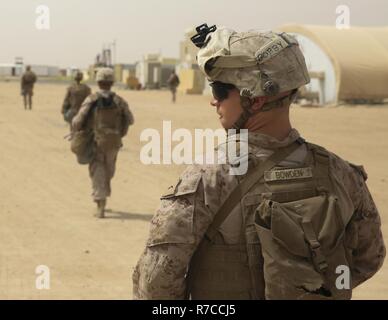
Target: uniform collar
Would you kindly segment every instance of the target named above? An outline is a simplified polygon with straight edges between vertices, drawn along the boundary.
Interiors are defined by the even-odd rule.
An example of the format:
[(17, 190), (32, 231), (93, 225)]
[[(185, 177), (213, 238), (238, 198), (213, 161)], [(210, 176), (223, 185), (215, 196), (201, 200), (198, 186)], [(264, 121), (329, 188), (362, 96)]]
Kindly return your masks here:
[(248, 132), (248, 141), (246, 141), (246, 136), (238, 134), (237, 133), (237, 137), (231, 136), (228, 137), (228, 141), (230, 139), (248, 142), (249, 146), (250, 145), (267, 149), (275, 149), (287, 146), (291, 144), (297, 140), (300, 136), (299, 132), (295, 129), (291, 129), (290, 133), (286, 138), (281, 141), (271, 136), (264, 134), (256, 132)]
[(112, 91), (108, 90), (103, 90), (101, 89), (98, 91), (99, 95), (100, 95), (105, 98), (108, 98), (112, 93)]

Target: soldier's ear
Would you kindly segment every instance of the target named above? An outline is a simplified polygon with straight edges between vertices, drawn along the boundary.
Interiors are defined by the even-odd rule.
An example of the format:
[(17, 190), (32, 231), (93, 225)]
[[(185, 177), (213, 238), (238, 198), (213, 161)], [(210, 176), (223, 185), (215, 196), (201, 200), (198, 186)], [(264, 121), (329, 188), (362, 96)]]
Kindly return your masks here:
[(263, 96), (261, 97), (255, 97), (251, 106), (251, 110), (254, 112), (256, 112), (260, 111), (260, 110), (267, 101), (267, 97)]

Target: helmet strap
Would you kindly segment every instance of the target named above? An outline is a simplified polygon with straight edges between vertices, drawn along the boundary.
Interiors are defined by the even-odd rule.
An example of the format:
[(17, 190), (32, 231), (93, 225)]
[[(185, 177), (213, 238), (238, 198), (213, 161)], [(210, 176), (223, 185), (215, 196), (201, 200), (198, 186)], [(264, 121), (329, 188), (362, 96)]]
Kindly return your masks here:
[[(244, 96), (240, 96), (241, 104), (243, 111), (238, 120), (234, 123), (232, 128), (237, 130), (237, 132), (243, 128), (245, 124), (248, 120), (253, 114), (250, 107), (254, 104), (254, 100), (248, 97)], [(273, 101), (266, 103), (262, 107), (259, 112), (265, 112), (275, 108), (282, 107), (291, 104), (295, 99), (297, 95), (298, 89), (293, 89), (290, 94)]]
[(251, 107), (253, 105), (253, 101), (251, 98), (244, 96), (240, 96), (241, 105), (243, 110), (238, 120), (234, 123), (232, 128), (237, 130), (239, 132), (240, 128), (241, 130), (245, 124), (250, 117), (252, 116)]
[(266, 103), (263, 106), (260, 110), (259, 112), (265, 112), (275, 108), (278, 108), (289, 105), (293, 102), (294, 102), (297, 95), (298, 90), (297, 89), (293, 89), (290, 94), (273, 101)]

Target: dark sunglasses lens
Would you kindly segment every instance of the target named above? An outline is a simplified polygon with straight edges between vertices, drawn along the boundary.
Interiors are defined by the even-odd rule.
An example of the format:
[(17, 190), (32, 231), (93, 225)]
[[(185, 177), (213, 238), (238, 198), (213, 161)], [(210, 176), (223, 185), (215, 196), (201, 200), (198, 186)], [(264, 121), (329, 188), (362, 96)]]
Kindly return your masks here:
[(211, 84), (212, 88), (213, 97), (219, 101), (221, 101), (227, 99), (229, 94), (229, 91), (233, 89), (235, 87), (232, 85), (219, 82), (215, 82)]

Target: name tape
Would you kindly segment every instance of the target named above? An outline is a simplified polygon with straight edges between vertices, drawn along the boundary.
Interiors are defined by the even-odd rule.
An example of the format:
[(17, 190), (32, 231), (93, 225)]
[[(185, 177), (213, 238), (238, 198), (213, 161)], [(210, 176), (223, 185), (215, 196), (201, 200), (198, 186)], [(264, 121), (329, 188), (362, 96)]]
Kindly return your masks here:
[(304, 168), (287, 169), (277, 170), (267, 171), (264, 173), (264, 177), (265, 181), (279, 181), (288, 180), (299, 179), (310, 178), (313, 176), (312, 172), (312, 168), (308, 167)]

